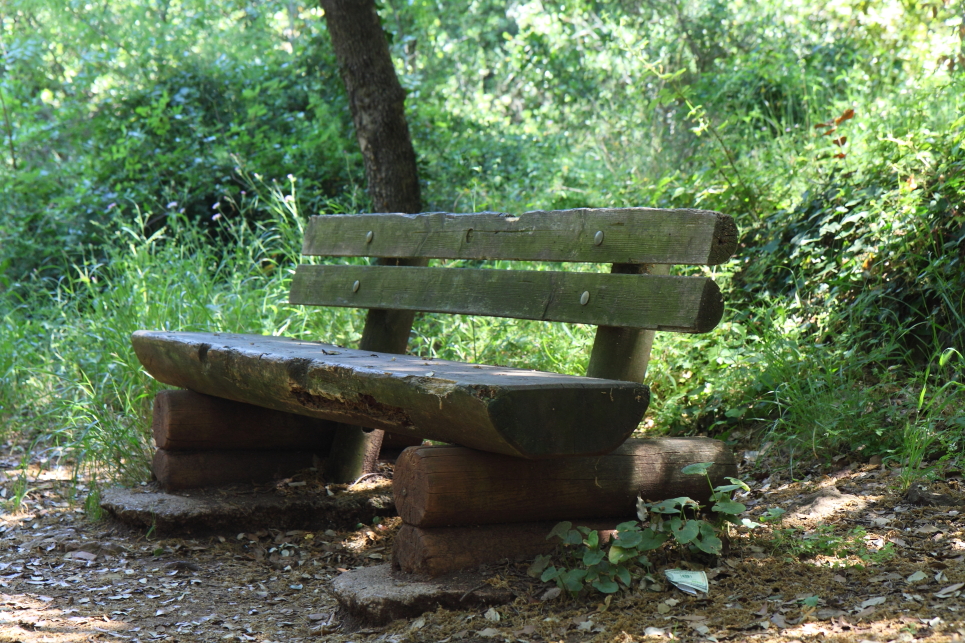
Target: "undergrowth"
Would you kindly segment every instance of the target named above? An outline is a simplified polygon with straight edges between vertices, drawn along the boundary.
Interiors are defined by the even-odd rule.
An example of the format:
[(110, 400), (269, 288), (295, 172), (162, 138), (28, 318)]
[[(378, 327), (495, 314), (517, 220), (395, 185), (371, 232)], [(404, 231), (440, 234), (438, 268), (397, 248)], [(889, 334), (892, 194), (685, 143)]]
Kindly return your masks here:
[[(716, 209), (734, 216), (742, 234), (735, 259), (717, 268), (674, 267), (676, 274), (708, 274), (721, 284), (728, 307), (722, 325), (704, 336), (657, 335), (649, 376), (654, 401), (643, 428), (658, 433), (713, 435), (732, 442), (765, 444), (794, 478), (807, 462), (882, 456), (902, 465), (901, 484), (961, 468), (965, 434), (961, 355), (965, 347), (965, 211), (965, 133), (960, 18), (949, 5), (786, 2), (608, 3), (458, 2), (443, 14), (432, 1), (379, 4), (403, 86), (428, 210), (521, 212), (533, 208), (649, 206)], [(135, 482), (148, 477), (149, 404), (159, 385), (142, 372), (129, 347), (129, 333), (144, 328), (283, 334), (352, 346), (363, 318), (356, 310), (295, 308), (285, 304), (307, 214), (366, 210), (361, 165), (322, 16), (316, 8), (271, 0), (243, 6), (112, 0), (82, 22), (72, 2), (16, 0), (1, 21), (0, 130), (0, 417), (3, 437), (24, 446), (23, 462), (70, 461), (77, 474)], [(460, 316), (420, 315), (409, 351), (424, 356), (581, 374), (595, 330), (584, 326)]]

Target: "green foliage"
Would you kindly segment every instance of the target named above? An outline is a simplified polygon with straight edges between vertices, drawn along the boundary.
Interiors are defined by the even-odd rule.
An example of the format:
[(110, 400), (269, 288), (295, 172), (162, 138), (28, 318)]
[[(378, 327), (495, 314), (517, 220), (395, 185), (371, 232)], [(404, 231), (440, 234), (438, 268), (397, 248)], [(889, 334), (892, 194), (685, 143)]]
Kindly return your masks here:
[(884, 543), (878, 546), (868, 543), (869, 537), (863, 527), (856, 527), (843, 534), (838, 533), (834, 525), (821, 525), (812, 530), (794, 527), (774, 531), (769, 542), (775, 553), (786, 555), (789, 562), (796, 560), (810, 560), (822, 565), (834, 567), (845, 567), (859, 565), (873, 565), (885, 562), (894, 556), (894, 546), (890, 543)]
[[(637, 499), (638, 521), (627, 521), (616, 526), (616, 533), (606, 550), (598, 532), (585, 527), (573, 528), (572, 522), (566, 521), (557, 524), (547, 538), (559, 540), (562, 547), (558, 564), (553, 564), (553, 557), (545, 555), (538, 556), (528, 570), (528, 574), (545, 582), (554, 581), (560, 589), (575, 595), (588, 586), (604, 594), (611, 594), (631, 587), (633, 579), (649, 574), (652, 566), (647, 553), (660, 548), (668, 541), (687, 548), (690, 552), (719, 555), (724, 547), (720, 536), (729, 534), (724, 525), (735, 524), (753, 528), (757, 524), (737, 517), (747, 509), (744, 505), (733, 500), (733, 492), (749, 489), (745, 483), (735, 478), (727, 478), (731, 484), (712, 487), (709, 507), (710, 521), (698, 517), (703, 505), (688, 497), (678, 497), (652, 503)], [(714, 463), (696, 463), (681, 469), (684, 474), (706, 476), (710, 484), (709, 470)]]
[[(957, 464), (965, 447), (960, 361), (947, 350), (964, 351), (965, 131), (960, 40), (954, 4), (931, 3), (699, 2), (569, 3), (384, 1), (378, 6), (407, 96), (407, 113), (417, 148), (427, 209), (456, 211), (609, 206), (704, 207), (735, 215), (743, 240), (736, 260), (715, 268), (675, 267), (676, 274), (714, 274), (729, 308), (719, 329), (698, 337), (658, 334), (649, 376), (654, 397), (648, 424), (657, 431), (771, 442), (793, 474), (801, 459), (884, 455), (902, 463), (903, 485)], [(356, 340), (359, 312), (302, 312), (283, 305), (304, 214), (366, 209), (361, 161), (320, 9), (274, 0), (161, 2), (110, 0), (91, 10), (78, 0), (9, 0), (0, 23), (0, 409), (8, 433), (21, 431), (45, 461), (63, 457), (123, 479), (147, 476), (146, 408), (157, 384), (144, 379), (127, 346), (126, 334), (139, 327), (283, 332), (349, 344)], [(417, 321), (410, 350), (420, 355), (582, 374), (593, 335), (592, 327), (426, 314)]]

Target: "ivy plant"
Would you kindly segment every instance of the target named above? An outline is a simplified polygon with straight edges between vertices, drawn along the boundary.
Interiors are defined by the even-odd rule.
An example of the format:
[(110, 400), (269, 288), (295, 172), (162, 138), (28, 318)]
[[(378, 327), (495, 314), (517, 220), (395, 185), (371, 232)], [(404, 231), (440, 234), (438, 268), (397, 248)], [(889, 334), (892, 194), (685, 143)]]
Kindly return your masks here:
[(747, 507), (733, 498), (735, 491), (750, 489), (742, 480), (728, 477), (729, 484), (714, 486), (708, 474), (713, 463), (696, 463), (681, 469), (684, 474), (704, 475), (711, 486), (710, 502), (706, 518), (700, 517), (703, 505), (691, 498), (683, 496), (650, 503), (637, 498), (637, 521), (627, 521), (616, 526), (616, 533), (606, 549), (598, 532), (585, 527), (574, 527), (570, 521), (559, 522), (546, 538), (559, 540), (562, 546), (557, 565), (551, 564), (554, 557), (547, 555), (538, 556), (528, 570), (529, 574), (546, 582), (552, 581), (574, 596), (588, 586), (602, 593), (611, 594), (631, 586), (633, 579), (649, 574), (652, 567), (646, 552), (658, 549), (669, 541), (706, 554), (719, 555), (723, 547), (722, 535), (728, 535), (731, 524), (753, 528), (758, 524), (738, 517)]

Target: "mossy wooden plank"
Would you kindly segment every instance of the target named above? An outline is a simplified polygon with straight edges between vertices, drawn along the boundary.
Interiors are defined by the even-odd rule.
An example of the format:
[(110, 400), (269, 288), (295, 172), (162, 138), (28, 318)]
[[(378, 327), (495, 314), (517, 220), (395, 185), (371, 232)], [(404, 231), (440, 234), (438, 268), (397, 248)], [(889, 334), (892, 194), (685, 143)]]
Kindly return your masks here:
[(521, 271), (336, 265), (302, 265), (297, 267), (290, 294), (291, 304), (390, 309), (505, 317), (682, 332), (706, 332), (717, 326), (724, 312), (719, 287), (709, 278), (543, 271)]
[(642, 384), (436, 360), (356, 350), (287, 338), (219, 333), (137, 332), (132, 337), (133, 348), (147, 372), (163, 383), (258, 406), (467, 446), (476, 449), (527, 458), (541, 458), (610, 452), (628, 438), (641, 419), (649, 401), (649, 389)]
[(614, 263), (720, 264), (727, 260), (737, 248), (737, 230), (731, 217), (712, 211), (681, 209), (622, 208), (618, 209), (579, 209), (560, 211), (535, 211), (516, 216), (501, 213), (451, 214), (447, 213), (336, 215), (315, 216), (311, 218), (303, 245), (303, 254), (329, 256), (417, 257), (460, 259), (490, 259)]

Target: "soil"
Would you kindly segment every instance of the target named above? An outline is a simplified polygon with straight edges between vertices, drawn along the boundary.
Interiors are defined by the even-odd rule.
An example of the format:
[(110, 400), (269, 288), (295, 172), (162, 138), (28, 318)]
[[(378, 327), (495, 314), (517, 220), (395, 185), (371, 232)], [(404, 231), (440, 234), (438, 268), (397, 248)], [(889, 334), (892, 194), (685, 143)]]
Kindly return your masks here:
[[(399, 518), (350, 529), (260, 529), (242, 533), (169, 534), (92, 519), (72, 498), (68, 469), (29, 470), (29, 491), (20, 510), (0, 517), (0, 642), (137, 641), (378, 642), (427, 641), (473, 643), (493, 641), (604, 642), (660, 641), (664, 639), (726, 641), (962, 641), (965, 633), (965, 536), (962, 531), (965, 496), (957, 478), (900, 493), (896, 469), (863, 463), (825, 474), (816, 469), (796, 482), (777, 472), (764, 478), (761, 466), (745, 472), (762, 478), (742, 500), (755, 521), (774, 507), (787, 510), (782, 521), (734, 536), (723, 556), (708, 561), (691, 558), (677, 549), (653, 557), (655, 572), (633, 589), (607, 598), (597, 592), (573, 598), (527, 575), (527, 563), (505, 564), (481, 570), (489, 586), (511, 590), (515, 600), (502, 606), (455, 611), (442, 609), (380, 627), (351, 626), (331, 593), (332, 580), (344, 571), (388, 561)], [(709, 593), (690, 596), (667, 583), (661, 572), (665, 568), (704, 570), (710, 579)], [(0, 462), (7, 475), (0, 493), (8, 499), (21, 472), (13, 455)], [(388, 480), (372, 480), (364, 484), (387, 487)]]

